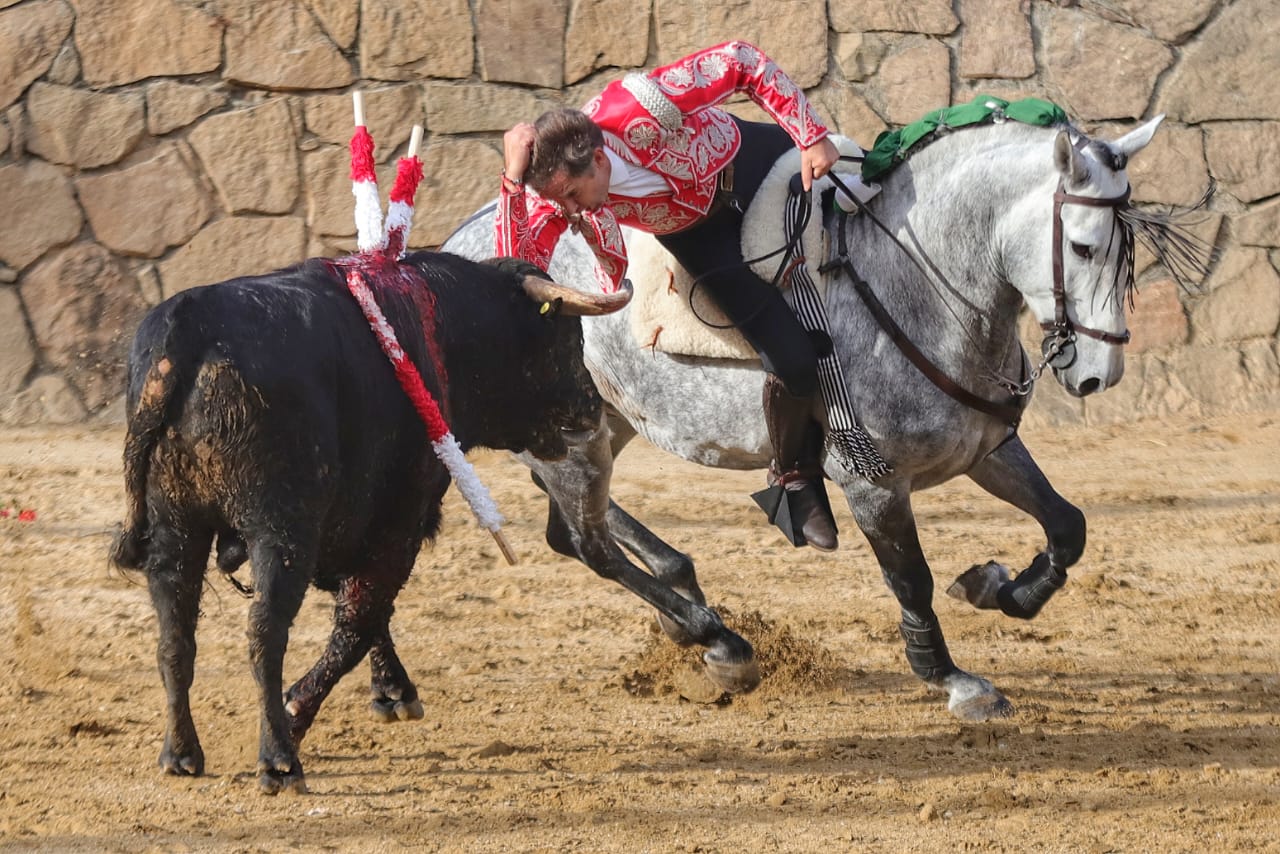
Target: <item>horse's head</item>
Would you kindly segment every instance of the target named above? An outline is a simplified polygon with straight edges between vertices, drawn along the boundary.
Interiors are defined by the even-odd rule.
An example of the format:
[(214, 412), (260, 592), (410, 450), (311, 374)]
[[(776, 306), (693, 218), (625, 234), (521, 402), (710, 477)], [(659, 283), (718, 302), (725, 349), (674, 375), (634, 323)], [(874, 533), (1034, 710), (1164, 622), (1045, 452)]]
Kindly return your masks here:
[(1133, 285), (1133, 231), (1121, 215), (1128, 209), (1129, 185), (1126, 169), (1128, 158), (1147, 146), (1161, 120), (1159, 116), (1113, 142), (1093, 141), (1073, 130), (1059, 130), (1053, 145), (1053, 169), (1048, 178), (1024, 199), (1017, 214), (1018, 257), (1005, 257), (1006, 273), (1046, 332), (1042, 350), (1060, 383), (1073, 395), (1084, 396), (1118, 384), (1124, 372), (1123, 346), (1128, 340), (1124, 303)]

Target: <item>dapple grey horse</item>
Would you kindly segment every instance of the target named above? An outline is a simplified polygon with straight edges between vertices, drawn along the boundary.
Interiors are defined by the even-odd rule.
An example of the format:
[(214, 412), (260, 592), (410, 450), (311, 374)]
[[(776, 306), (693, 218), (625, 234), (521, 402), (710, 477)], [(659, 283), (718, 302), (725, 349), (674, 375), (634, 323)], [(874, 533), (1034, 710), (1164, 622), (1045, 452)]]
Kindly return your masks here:
[[(1073, 396), (1095, 394), (1120, 382), (1124, 370), (1125, 304), (1132, 274), (1133, 215), (1128, 199), (1127, 159), (1147, 145), (1159, 125), (1159, 117), (1110, 142), (1090, 139), (1069, 126), (1046, 128), (999, 121), (941, 135), (882, 178), (883, 190), (863, 214), (831, 222), (828, 232), (848, 260), (826, 286), (828, 325), (858, 419), (894, 470), (870, 481), (832, 452), (824, 456), (824, 471), (843, 493), (899, 604), (908, 665), (928, 686), (948, 692), (950, 711), (963, 719), (980, 720), (1012, 714), (1012, 705), (990, 681), (956, 667), (932, 604), (934, 581), (919, 542), (910, 494), (962, 475), (1038, 520), (1048, 541), (1016, 578), (994, 561), (968, 571), (952, 589), (973, 604), (1029, 620), (1061, 585), (1085, 549), (1085, 517), (1052, 487), (1015, 431), (1032, 380), (1046, 367)], [(662, 627), (675, 642), (702, 644), (708, 675), (727, 691), (750, 690), (760, 679), (751, 647), (706, 606), (689, 557), (670, 547), (608, 498), (613, 459), (637, 432), (659, 448), (703, 465), (738, 469), (766, 467), (771, 455), (761, 407), (763, 373), (758, 363), (664, 355), (634, 341), (625, 311), (583, 323), (586, 362), (611, 411), (597, 432), (558, 463), (522, 458), (551, 499), (548, 544), (630, 589), (657, 609)], [(592, 288), (592, 257), (581, 239), (566, 233), (549, 270), (556, 281)], [(462, 225), (442, 248), (479, 259), (493, 252), (492, 204)], [(1047, 329), (1045, 357), (1028, 363), (1016, 330), (1023, 303)], [(647, 573), (628, 559), (624, 547), (649, 569)], [(854, 281), (873, 293), (868, 303)]]

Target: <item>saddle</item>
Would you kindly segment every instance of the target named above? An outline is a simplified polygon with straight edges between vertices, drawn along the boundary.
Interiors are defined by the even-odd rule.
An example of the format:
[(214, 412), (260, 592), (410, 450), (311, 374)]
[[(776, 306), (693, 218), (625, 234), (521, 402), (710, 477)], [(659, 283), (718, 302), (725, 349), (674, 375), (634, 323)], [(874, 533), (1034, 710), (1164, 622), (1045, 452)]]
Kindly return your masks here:
[[(653, 235), (624, 227), (623, 231), (629, 259), (629, 274), (635, 291), (630, 310), (631, 331), (639, 346), (674, 355), (759, 361), (755, 351), (701, 290), (693, 288), (693, 279)], [(772, 255), (751, 265), (754, 272), (766, 281), (772, 281), (784, 259), (776, 252), (787, 243), (785, 221), (791, 177), (800, 171), (800, 150), (792, 149), (777, 159), (746, 210), (742, 229), (742, 256), (748, 260)], [(818, 268), (829, 256), (829, 242), (820, 211), (812, 213), (800, 242), (810, 257), (804, 260), (820, 295), (825, 296), (826, 276), (818, 274)], [(879, 192), (879, 186), (862, 184), (859, 160), (841, 160), (835, 168), (841, 179), (863, 202)], [(829, 136), (843, 157), (860, 158), (864, 151), (847, 137)], [(834, 186), (826, 176), (814, 182), (815, 199)], [(788, 277), (781, 282), (791, 303)]]
[(704, 291), (693, 287), (693, 278), (652, 234), (625, 227), (623, 233), (629, 260), (629, 276), (634, 290), (629, 313), (632, 334), (639, 346), (670, 354), (710, 358), (760, 361), (758, 355), (737, 329), (733, 327)]

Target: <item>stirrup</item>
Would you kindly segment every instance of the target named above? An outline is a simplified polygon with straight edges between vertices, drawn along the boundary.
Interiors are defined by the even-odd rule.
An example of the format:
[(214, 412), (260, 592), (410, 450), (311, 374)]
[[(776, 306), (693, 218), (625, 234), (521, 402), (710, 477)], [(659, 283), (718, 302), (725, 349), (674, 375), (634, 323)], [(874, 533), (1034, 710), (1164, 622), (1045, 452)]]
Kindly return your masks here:
[[(791, 505), (793, 501), (799, 500), (799, 494), (787, 490), (785, 486), (786, 479), (780, 478), (776, 482), (764, 489), (751, 494), (752, 498), (765, 513), (771, 523), (775, 524), (794, 547), (801, 547), (811, 544), (803, 532), (803, 520), (796, 517), (797, 509)], [(820, 477), (813, 480), (808, 487), (815, 491), (815, 512), (822, 513), (831, 523), (833, 534), (837, 531), (827, 492)]]

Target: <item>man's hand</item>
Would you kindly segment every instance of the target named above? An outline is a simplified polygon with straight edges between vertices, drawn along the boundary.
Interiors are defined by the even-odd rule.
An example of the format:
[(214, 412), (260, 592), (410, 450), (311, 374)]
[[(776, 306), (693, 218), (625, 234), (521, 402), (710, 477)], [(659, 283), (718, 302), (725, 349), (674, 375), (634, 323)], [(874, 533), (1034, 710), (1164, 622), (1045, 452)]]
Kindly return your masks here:
[(824, 138), (802, 150), (800, 172), (803, 186), (806, 191), (811, 190), (813, 181), (826, 175), (839, 160), (839, 153), (836, 147), (828, 137)]
[(516, 183), (523, 182), (525, 173), (531, 161), (532, 149), (536, 139), (536, 133), (533, 124), (525, 122), (516, 125), (504, 134), (504, 173), (507, 178)]

